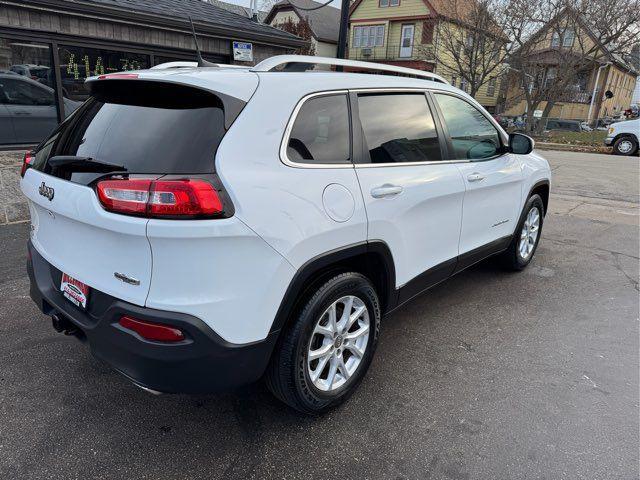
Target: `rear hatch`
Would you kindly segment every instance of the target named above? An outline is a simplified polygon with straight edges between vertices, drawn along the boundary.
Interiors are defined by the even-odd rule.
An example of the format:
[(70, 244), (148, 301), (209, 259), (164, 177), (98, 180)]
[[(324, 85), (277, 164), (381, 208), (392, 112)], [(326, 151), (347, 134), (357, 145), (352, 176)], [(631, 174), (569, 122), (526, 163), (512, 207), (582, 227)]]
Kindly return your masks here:
[[(96, 192), (97, 183), (108, 178), (130, 180), (140, 178), (150, 179), (200, 176), (205, 178), (215, 172), (214, 158), (218, 146), (230, 124), (242, 109), (245, 101), (197, 87), (171, 82), (127, 78), (123, 79), (109, 79), (93, 82), (90, 99), (55, 130), (49, 138), (37, 147), (22, 180), (22, 189), (29, 201), (32, 222), (31, 241), (40, 254), (54, 267), (92, 288), (143, 307), (149, 290), (152, 272), (152, 252), (146, 233), (148, 219), (144, 214), (126, 215), (111, 212), (101, 203)], [(76, 157), (84, 161), (62, 166), (56, 161), (65, 157)], [(168, 220), (179, 224), (180, 220)]]

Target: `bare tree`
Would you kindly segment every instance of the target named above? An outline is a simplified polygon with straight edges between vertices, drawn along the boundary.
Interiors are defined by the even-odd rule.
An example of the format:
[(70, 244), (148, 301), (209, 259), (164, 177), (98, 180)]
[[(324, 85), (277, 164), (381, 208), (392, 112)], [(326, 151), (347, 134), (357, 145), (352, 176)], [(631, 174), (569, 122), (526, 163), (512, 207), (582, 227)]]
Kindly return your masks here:
[(273, 25), (274, 27), (292, 34), (296, 35), (309, 42), (307, 46), (296, 50), (295, 53), (301, 55), (315, 55), (316, 52), (314, 44), (312, 31), (309, 23), (307, 19), (301, 19), (297, 22), (295, 22), (290, 18), (285, 21)]
[[(508, 3), (503, 0), (452, 0), (448, 2), (443, 2), (435, 28), (435, 35), (432, 48), (423, 45), (424, 52), (421, 54), (427, 59), (436, 61), (441, 72), (450, 78), (455, 77), (465, 84), (467, 92), (475, 96), (482, 87), (493, 79), (497, 79), (503, 75), (505, 62), (509, 55), (512, 44), (509, 33), (513, 26), (523, 27), (518, 25), (516, 13), (508, 10)], [(521, 23), (526, 21), (523, 16)], [(425, 36), (423, 31), (423, 44)]]
[[(542, 118), (548, 117), (557, 102), (589, 101), (590, 92), (585, 90), (597, 68), (616, 56), (622, 57), (640, 37), (640, 5), (638, 0), (527, 0), (525, 29), (522, 35), (515, 35), (516, 30), (511, 31), (512, 50), (509, 59), (511, 85), (522, 87), (520, 95), (510, 101), (525, 100), (527, 107), (527, 125), (530, 132), (534, 127), (534, 113), (544, 103)], [(542, 121), (537, 127), (540, 131), (545, 125)]]

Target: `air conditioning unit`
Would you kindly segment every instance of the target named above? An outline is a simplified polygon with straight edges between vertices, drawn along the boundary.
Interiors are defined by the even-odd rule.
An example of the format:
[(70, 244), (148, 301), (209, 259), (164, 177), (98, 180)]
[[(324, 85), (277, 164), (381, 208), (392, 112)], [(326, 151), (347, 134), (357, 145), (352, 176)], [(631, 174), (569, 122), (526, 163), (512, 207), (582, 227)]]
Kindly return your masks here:
[(364, 57), (371, 57), (373, 53), (373, 49), (369, 47), (367, 48), (362, 48), (361, 51), (361, 55)]

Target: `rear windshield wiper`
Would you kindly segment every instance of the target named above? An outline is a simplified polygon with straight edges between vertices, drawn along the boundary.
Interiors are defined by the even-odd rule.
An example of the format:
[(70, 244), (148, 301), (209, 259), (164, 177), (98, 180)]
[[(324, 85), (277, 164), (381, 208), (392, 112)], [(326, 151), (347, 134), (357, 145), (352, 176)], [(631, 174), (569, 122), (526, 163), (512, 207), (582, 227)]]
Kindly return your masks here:
[(55, 170), (62, 170), (80, 172), (105, 173), (119, 171), (127, 171), (127, 169), (123, 166), (93, 159), (91, 157), (71, 156), (54, 156), (48, 160), (48, 164)]

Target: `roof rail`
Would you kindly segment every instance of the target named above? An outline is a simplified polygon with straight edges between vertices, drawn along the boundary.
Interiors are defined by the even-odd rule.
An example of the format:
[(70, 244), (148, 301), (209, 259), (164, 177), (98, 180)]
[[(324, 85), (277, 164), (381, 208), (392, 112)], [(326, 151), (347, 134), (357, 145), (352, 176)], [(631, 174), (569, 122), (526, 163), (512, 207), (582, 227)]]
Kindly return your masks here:
[[(156, 65), (150, 68), (153, 69), (164, 69), (187, 68), (198, 68), (198, 63), (194, 61), (175, 61), (173, 62), (168, 62)], [(216, 63), (211, 63), (211, 67), (215, 67), (227, 69), (239, 69), (246, 70), (250, 67), (239, 65), (222, 64)]]
[(406, 76), (413, 76), (447, 84), (449, 83), (439, 75), (429, 72), (403, 67), (379, 63), (368, 62), (324, 57), (297, 55), (281, 55), (268, 58), (250, 69), (254, 72), (268, 72), (284, 65), (281, 71), (305, 71), (310, 69), (301, 66), (323, 65), (336, 66), (341, 66), (371, 71), (389, 72)]
[(190, 68), (197, 67), (197, 62), (183, 61), (175, 61), (173, 62), (168, 62), (156, 65), (150, 68), (153, 69), (163, 69), (184, 68)]

